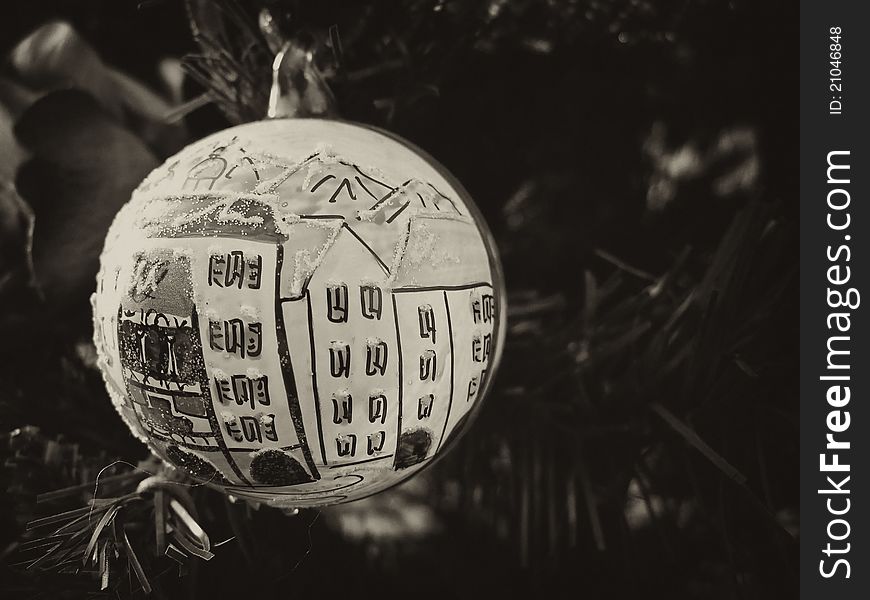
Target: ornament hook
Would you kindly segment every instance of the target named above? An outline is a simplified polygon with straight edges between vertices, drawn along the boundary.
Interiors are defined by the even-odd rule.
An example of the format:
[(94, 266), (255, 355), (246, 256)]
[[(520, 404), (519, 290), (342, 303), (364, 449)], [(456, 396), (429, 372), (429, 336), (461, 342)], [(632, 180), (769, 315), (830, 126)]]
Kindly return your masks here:
[[(331, 116), (335, 114), (335, 99), (323, 75), (316, 65), (314, 49), (294, 39), (283, 41), (275, 55), (272, 65), (272, 79), (266, 116), (271, 119), (281, 118)], [(260, 17), (260, 27), (273, 50), (277, 45), (279, 34), (270, 13), (264, 9)]]

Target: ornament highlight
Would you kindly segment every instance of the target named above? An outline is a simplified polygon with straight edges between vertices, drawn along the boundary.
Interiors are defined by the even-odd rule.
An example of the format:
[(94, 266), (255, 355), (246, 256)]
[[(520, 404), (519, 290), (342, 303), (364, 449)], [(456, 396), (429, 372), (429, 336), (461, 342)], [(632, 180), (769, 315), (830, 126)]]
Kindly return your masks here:
[(433, 461), (465, 428), (484, 397), (502, 349), (505, 296), (496, 249), (480, 215), (463, 188), (431, 158), (392, 134), (345, 122), (315, 119), (261, 121), (228, 129), (185, 148), (146, 178), (117, 216), (106, 239), (93, 302), (95, 335), (100, 367), (113, 402), (129, 428), (162, 459), (199, 480), (239, 498), (287, 509), (355, 500), (394, 485)]

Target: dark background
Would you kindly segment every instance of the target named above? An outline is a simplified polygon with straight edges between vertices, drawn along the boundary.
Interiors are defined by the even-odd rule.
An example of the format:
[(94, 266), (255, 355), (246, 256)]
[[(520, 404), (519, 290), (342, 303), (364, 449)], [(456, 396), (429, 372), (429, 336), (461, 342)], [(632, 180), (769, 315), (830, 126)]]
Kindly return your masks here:
[[(428, 151), (456, 175), (479, 204), (498, 240), (510, 295), (508, 338), (500, 374), (477, 422), (448, 457), (400, 488), (354, 504), (288, 517), (271, 510), (248, 511), (207, 490), (196, 493), (201, 520), (214, 542), (237, 536), (182, 580), (172, 571), (154, 580), (165, 597), (297, 594), (446, 597), (584, 595), (591, 598), (783, 598), (797, 595), (798, 478), (797, 295), (797, 5), (785, 1), (443, 2), (408, 0), (399, 2), (241, 2), (237, 13), (220, 12), (232, 32), (266, 6), (277, 16), (287, 34), (314, 44), (342, 117), (388, 128)], [(135, 463), (147, 454), (115, 415), (92, 363), (88, 301), (105, 228), (143, 174), (183, 145), (230, 124), (263, 116), (262, 97), (268, 90), (269, 54), (260, 40), (260, 54), (242, 66), (256, 83), (253, 93), (196, 110), (173, 127), (154, 121), (122, 97), (112, 111), (102, 92), (21, 70), (7, 60), (0, 89), (19, 148), (9, 177), (34, 215), (33, 282), (29, 281), (20, 214), (4, 205), (0, 327), (7, 342), (0, 353), (0, 423), (6, 432), (29, 424), (40, 429), (8, 436), (2, 542), (12, 545), (28, 518), (81, 505), (33, 506), (34, 494), (82, 482), (117, 457)], [(4, 6), (0, 27), (3, 56), (36, 27), (54, 19), (65, 19), (108, 66), (139, 80), (171, 104), (173, 92), (158, 68), (160, 60), (190, 55), (181, 94), (186, 101), (212, 85), (181, 1), (34, 1)], [(5, 569), (1, 575), (10, 595), (67, 594), (77, 598), (96, 585)], [(342, 53), (325, 44), (331, 25), (339, 31)]]

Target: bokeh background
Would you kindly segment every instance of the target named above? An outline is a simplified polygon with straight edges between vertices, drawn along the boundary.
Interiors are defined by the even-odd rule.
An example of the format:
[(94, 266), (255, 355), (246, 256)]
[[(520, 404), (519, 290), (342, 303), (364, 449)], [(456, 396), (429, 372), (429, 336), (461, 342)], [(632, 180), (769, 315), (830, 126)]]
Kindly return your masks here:
[[(508, 336), (502, 367), (479, 419), (448, 456), (401, 487), (353, 504), (292, 515), (230, 503), (214, 491), (193, 490), (200, 522), (219, 546), (212, 561), (189, 563), (182, 578), (173, 562), (149, 556), (148, 514), (127, 523), (158, 597), (391, 597), (788, 598), (797, 596), (798, 485), (797, 290), (797, 4), (780, 0), (612, 0), (411, 0), (364, 2), (265, 0), (53, 0), (29, 0), (0, 7), (0, 436), (4, 464), (0, 496), (1, 590), (4, 597), (85, 597), (100, 587), (93, 578), (15, 567), (28, 520), (85, 505), (98, 470), (119, 459), (148, 468), (146, 449), (131, 437), (112, 408), (95, 367), (88, 306), (102, 241), (112, 217), (147, 171), (186, 144), (223, 127), (264, 117), (272, 53), (256, 22), (267, 9), (283, 35), (312, 50), (341, 117), (388, 128), (428, 151), (453, 172), (475, 198), (498, 240), (509, 290)], [(142, 595), (123, 565), (106, 594)], [(35, 495), (69, 487), (73, 491), (37, 505)], [(122, 493), (108, 484), (95, 490), (100, 497)], [(103, 472), (107, 476), (131, 471), (121, 463)]]

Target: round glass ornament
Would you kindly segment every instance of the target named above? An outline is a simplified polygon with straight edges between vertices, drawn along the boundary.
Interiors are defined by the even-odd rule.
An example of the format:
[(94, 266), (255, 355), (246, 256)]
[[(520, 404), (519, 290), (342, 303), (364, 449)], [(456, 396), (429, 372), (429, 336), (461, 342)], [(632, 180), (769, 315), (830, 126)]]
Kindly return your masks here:
[(112, 400), (130, 430), (164, 460), (198, 480), (238, 498), (284, 508), (313, 506), (354, 500), (393, 486), (432, 461), (466, 428), (489, 388), (504, 343), (505, 293), (496, 249), (481, 215), (461, 185), (428, 155), (393, 134), (361, 125), (326, 119), (288, 119), (256, 122), (227, 129), (188, 146), (149, 175), (118, 214), (106, 238), (93, 305), (99, 364)]

